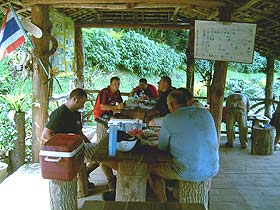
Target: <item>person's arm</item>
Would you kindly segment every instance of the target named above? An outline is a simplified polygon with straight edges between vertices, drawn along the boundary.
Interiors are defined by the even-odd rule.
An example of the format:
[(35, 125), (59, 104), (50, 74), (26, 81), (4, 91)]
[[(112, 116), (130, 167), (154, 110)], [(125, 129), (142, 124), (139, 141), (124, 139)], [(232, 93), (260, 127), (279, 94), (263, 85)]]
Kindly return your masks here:
[(43, 143), (47, 142), (47, 141), (55, 135), (55, 133), (51, 130), (45, 127), (42, 133), (42, 134), (41, 138)]
[(133, 88), (131, 92), (130, 92), (128, 96), (131, 97), (132, 97), (136, 90), (136, 88)]
[(106, 104), (106, 101), (107, 97), (106, 92), (100, 91), (99, 96), (98, 94), (100, 105), (100, 109), (104, 111), (113, 111), (119, 107), (116, 105)]
[(120, 103), (122, 104), (114, 105), (100, 104), (101, 111), (102, 110), (106, 111), (110, 111), (113, 110), (111, 111), (117, 110), (122, 108), (123, 104), (124, 103)]
[(159, 136), (158, 149), (164, 151), (169, 151), (170, 141), (170, 134), (165, 122), (165, 120), (162, 121), (164, 122), (162, 122), (160, 131)]

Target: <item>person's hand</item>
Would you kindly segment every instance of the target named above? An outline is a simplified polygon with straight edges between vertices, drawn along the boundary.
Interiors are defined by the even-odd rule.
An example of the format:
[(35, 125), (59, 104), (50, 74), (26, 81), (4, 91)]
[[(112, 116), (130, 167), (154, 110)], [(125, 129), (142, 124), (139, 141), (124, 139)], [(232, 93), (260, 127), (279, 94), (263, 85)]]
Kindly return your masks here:
[(145, 96), (141, 96), (140, 99), (141, 100), (148, 100), (149, 99), (147, 95), (143, 95)]

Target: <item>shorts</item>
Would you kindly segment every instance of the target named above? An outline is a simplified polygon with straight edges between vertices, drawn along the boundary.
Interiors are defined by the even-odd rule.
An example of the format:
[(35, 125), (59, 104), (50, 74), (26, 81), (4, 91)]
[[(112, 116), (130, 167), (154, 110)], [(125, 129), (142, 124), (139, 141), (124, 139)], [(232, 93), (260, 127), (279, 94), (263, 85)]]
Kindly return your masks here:
[(168, 164), (151, 164), (149, 170), (150, 174), (153, 175), (159, 176), (165, 179), (174, 180), (183, 180), (176, 172), (170, 163)]

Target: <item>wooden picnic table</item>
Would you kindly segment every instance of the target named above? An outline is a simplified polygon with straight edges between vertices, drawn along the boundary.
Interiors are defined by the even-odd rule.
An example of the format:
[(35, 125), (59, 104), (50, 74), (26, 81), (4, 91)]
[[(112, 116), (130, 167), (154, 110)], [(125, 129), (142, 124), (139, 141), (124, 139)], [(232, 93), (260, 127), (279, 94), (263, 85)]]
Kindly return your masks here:
[(155, 109), (144, 109), (139, 107), (135, 108), (123, 107), (125, 108), (121, 110), (121, 115), (124, 116), (125, 116), (130, 119), (139, 119), (143, 121), (141, 122), (147, 123), (153, 118), (155, 117), (156, 111)]
[(168, 152), (164, 152), (159, 150), (155, 147), (145, 146), (138, 141), (135, 147), (131, 151), (127, 152), (121, 152), (117, 151), (116, 157), (110, 157), (108, 154), (108, 135), (106, 135), (100, 142), (97, 147), (95, 153), (93, 157), (94, 160), (98, 161), (113, 160), (117, 162), (118, 171), (116, 191), (116, 201), (146, 201), (146, 186), (148, 175), (148, 169), (149, 163), (168, 164), (172, 164), (172, 156)]

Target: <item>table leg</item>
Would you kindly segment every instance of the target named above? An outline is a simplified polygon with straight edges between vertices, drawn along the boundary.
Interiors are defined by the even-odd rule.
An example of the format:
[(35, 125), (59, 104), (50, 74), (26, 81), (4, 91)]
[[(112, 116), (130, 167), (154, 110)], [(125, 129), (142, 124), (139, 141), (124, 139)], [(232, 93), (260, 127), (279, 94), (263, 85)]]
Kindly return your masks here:
[(147, 163), (125, 162), (118, 162), (118, 173), (116, 191), (116, 201), (146, 201), (146, 187), (148, 172), (148, 167)]

